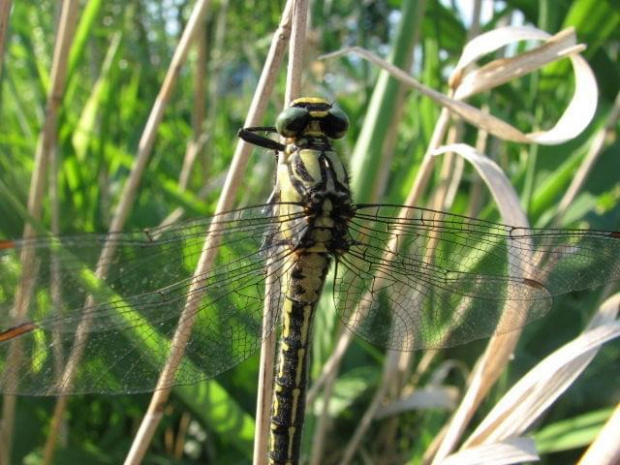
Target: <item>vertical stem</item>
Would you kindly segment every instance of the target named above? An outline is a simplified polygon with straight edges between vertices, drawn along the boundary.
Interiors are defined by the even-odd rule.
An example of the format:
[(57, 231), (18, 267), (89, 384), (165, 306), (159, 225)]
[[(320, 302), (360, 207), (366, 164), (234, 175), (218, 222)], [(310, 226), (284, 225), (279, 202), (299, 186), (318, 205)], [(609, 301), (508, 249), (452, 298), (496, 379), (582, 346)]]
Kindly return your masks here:
[[(41, 133), (39, 137), (35, 159), (35, 165), (31, 181), (28, 202), (28, 212), (33, 219), (38, 220), (41, 216), (48, 162), (51, 154), (57, 143), (57, 127), (58, 115), (66, 84), (69, 52), (73, 40), (78, 14), (79, 2), (75, 0), (65, 0), (62, 5), (61, 15), (55, 45), (51, 76), (51, 84), (48, 90), (45, 119)], [(26, 278), (31, 275), (35, 265), (34, 249), (24, 248), (21, 255), (22, 269), (22, 281), (18, 290), (12, 315), (16, 320), (25, 319), (28, 308), (30, 290)], [(11, 395), (7, 395), (3, 402), (2, 430), (0, 432), (0, 463), (5, 464), (10, 463), (10, 459), (16, 399)], [(19, 365), (22, 354), (21, 342), (16, 341), (11, 348), (13, 355), (10, 363)], [(26, 239), (34, 237), (35, 231), (28, 222), (24, 229), (23, 237)], [(17, 380), (8, 380), (9, 392), (17, 390)]]
[(620, 115), (620, 91), (616, 96), (613, 106), (609, 114), (604, 128), (597, 132), (585, 158), (578, 170), (560, 203), (554, 219), (553, 225), (557, 227), (566, 211), (573, 202), (584, 184), (595, 163), (598, 159), (603, 150), (606, 140), (614, 133), (616, 124)]
[[(154, 105), (139, 143), (138, 154), (129, 177), (126, 183), (110, 227), (111, 232), (118, 231), (122, 229), (136, 195), (139, 184), (150, 156), (160, 122), (186, 56), (200, 19), (204, 17), (208, 4), (208, 0), (201, 0), (195, 6), (187, 26), (173, 57), (164, 82)], [(63, 375), (62, 386), (68, 393), (72, 387), (77, 368), (81, 360), (83, 348), (87, 339), (90, 324), (90, 320), (86, 318), (79, 324), (76, 335), (76, 342), (70, 355)], [(97, 265), (96, 275), (99, 279), (103, 279), (108, 271), (109, 264), (116, 251), (115, 247), (110, 243), (105, 243)], [(66, 396), (60, 396), (55, 408), (55, 416), (61, 416), (65, 410), (66, 404)], [(46, 457), (52, 458), (55, 447), (55, 437), (49, 437), (45, 449)], [(52, 423), (57, 424), (60, 419), (55, 417)], [(92, 297), (88, 296), (87, 303), (92, 303)]]
[(6, 37), (6, 33), (8, 29), (9, 22), (9, 18), (12, 4), (12, 0), (2, 0), (0, 3), (0, 78), (2, 75), (2, 68), (4, 60), (4, 45)]
[[(284, 46), (288, 43), (290, 18), (285, 15), (282, 19), (279, 27), (274, 36), (266, 63), (264, 68), (245, 123), (246, 126), (254, 126), (262, 118), (268, 103), (268, 98), (275, 84), (276, 72), (280, 65), (284, 54)], [(146, 414), (126, 459), (125, 464), (136, 464), (141, 462), (162, 415), (162, 409), (170, 393), (170, 389), (166, 387), (157, 390), (154, 394)], [(252, 147), (240, 140), (236, 150), (216, 208), (216, 215), (230, 209), (233, 205), (234, 195), (241, 182)], [(160, 386), (167, 386), (176, 368), (175, 363), (179, 362), (183, 354), (181, 347), (174, 344), (180, 350), (171, 355), (170, 362), (164, 370), (160, 379)], [(185, 310), (179, 321), (180, 326), (175, 337), (180, 345), (184, 342), (180, 340), (189, 336), (192, 322), (186, 315)], [(206, 273), (213, 258), (212, 254), (202, 253), (196, 273)], [(209, 233), (203, 251), (207, 251), (209, 247), (213, 247), (214, 243), (208, 239)], [(191, 300), (195, 303), (200, 300), (195, 294)], [(290, 11), (290, 7), (285, 7), (285, 12)], [(181, 328), (184, 323), (187, 327)], [(187, 309), (190, 314), (192, 309)]]
[[(255, 437), (253, 465), (261, 465), (267, 463), (268, 443), (271, 403), (273, 392), (274, 361), (276, 342), (276, 332), (272, 330), (264, 340), (261, 346), (258, 393), (257, 400), (256, 423), (257, 427)], [(308, 4), (306, 0), (289, 0), (283, 12), (280, 29), (287, 20), (287, 26), (291, 28), (291, 39), (289, 45), (289, 59), (287, 71), (287, 86), (285, 92), (285, 107), (292, 100), (300, 95), (301, 83), (301, 72), (303, 64), (303, 53), (305, 44), (308, 12)], [(271, 294), (278, 291), (273, 289), (274, 282), (268, 280), (266, 288), (266, 301), (265, 314), (263, 318), (265, 330), (272, 319), (271, 315), (273, 311)], [(271, 274), (268, 266), (268, 273)]]
[(285, 99), (285, 105), (287, 105), (301, 94), (301, 72), (303, 68), (308, 16), (308, 0), (295, 0), (293, 8), (293, 18), (291, 39), (289, 53), (289, 58), (287, 72), (287, 83)]
[(256, 418), (256, 429), (254, 441), (253, 460), (253, 465), (265, 465), (267, 462), (269, 425), (270, 419), (270, 402), (273, 391), (274, 356), (277, 333), (270, 325), (273, 320), (274, 306), (277, 302), (273, 303), (272, 299), (274, 290), (273, 286), (280, 285), (276, 282), (273, 283), (271, 266), (269, 263), (267, 267), (268, 273), (268, 277), (266, 282), (265, 297), (265, 309), (263, 319), (263, 342), (261, 346), (257, 399)]
[(196, 38), (195, 42), (197, 50), (197, 56), (194, 73), (194, 102), (192, 114), (192, 136), (187, 145), (184, 161), (179, 180), (180, 190), (184, 191), (187, 187), (192, 170), (197, 158), (198, 154), (204, 146), (203, 127), (205, 116), (206, 90), (206, 82), (205, 82), (207, 62), (206, 21), (203, 19), (196, 34)]

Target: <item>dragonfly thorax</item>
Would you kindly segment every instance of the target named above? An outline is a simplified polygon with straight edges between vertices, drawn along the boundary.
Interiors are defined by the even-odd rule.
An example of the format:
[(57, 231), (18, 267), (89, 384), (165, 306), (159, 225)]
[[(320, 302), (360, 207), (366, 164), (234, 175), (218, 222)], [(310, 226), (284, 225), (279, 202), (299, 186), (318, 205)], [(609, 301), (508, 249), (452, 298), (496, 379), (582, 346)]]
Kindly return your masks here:
[(280, 155), (278, 169), (278, 182), (280, 189), (280, 201), (284, 203), (294, 203), (303, 206), (306, 216), (307, 227), (302, 235), (296, 239), (294, 247), (305, 251), (340, 254), (348, 249), (347, 232), (349, 219), (354, 215), (349, 187), (348, 175), (337, 154), (329, 145), (325, 151), (317, 147), (301, 148), (295, 146), (292, 151)]

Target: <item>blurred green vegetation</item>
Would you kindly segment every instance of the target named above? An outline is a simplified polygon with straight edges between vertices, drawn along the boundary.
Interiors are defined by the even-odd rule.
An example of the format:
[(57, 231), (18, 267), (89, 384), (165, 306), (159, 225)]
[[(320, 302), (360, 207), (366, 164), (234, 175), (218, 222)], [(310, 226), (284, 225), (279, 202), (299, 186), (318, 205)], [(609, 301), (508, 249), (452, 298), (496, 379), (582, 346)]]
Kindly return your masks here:
[[(69, 73), (60, 110), (58, 136), (58, 195), (61, 233), (106, 231), (135, 156), (144, 126), (194, 2), (179, 0), (91, 0), (83, 3), (69, 62)], [(154, 150), (125, 230), (157, 225), (179, 206), (185, 209), (185, 217), (200, 217), (213, 212), (254, 89), (284, 2), (225, 1), (213, 2), (200, 40), (207, 41), (207, 62), (199, 62), (195, 46), (181, 74), (157, 136)], [(331, 61), (314, 61), (319, 55), (350, 45), (360, 45), (382, 56), (413, 48), (412, 74), (428, 86), (447, 92), (447, 77), (466, 41), (470, 3), (428, 0), (424, 15), (419, 21), (419, 43), (406, 44), (413, 36), (399, 31), (401, 19), (408, 14), (401, 2), (386, 0), (367, 1), (312, 1), (312, 22), (303, 93), (335, 99), (351, 118), (352, 130), (338, 146), (347, 161), (364, 127), (365, 115), (376, 88), (378, 69), (354, 57)], [(516, 0), (495, 3), (495, 11), (482, 22), (485, 31), (512, 17), (553, 33), (573, 25), (600, 87), (599, 108), (592, 126), (575, 140), (563, 145), (533, 148), (504, 142), (495, 145), (493, 154), (521, 194), (532, 224), (545, 227), (590, 145), (596, 130), (604, 126), (620, 85), (619, 63), (620, 13), (611, 0), (544, 1)], [(28, 192), (37, 142), (44, 117), (60, 2), (43, 0), (13, 3), (0, 86), (0, 238), (19, 237), (23, 230)], [(258, 360), (256, 356), (213, 381), (176, 390), (145, 463), (198, 463), (243, 464), (251, 462)], [(54, 463), (121, 463), (148, 403), (149, 395), (79, 396), (70, 400), (66, 434)], [(542, 463), (573, 463), (584, 449), (583, 435), (564, 435), (561, 426), (574, 419), (588, 418), (588, 439), (607, 417), (600, 415), (620, 400), (620, 345), (614, 342), (604, 349), (580, 379), (551, 410), (539, 429), (547, 432)], [(550, 127), (571, 97), (570, 67), (563, 63), (472, 99), (526, 131)], [(601, 291), (574, 294), (556, 303), (553, 313), (527, 328), (510, 368), (481, 410), (478, 421), (511, 384), (548, 353), (579, 333), (601, 300)], [(383, 188), (375, 192), (377, 200), (394, 203), (405, 201), (440, 111), (436, 103), (412, 93), (405, 101)], [(383, 352), (357, 342), (345, 357), (326, 456), (336, 457), (358, 424), (380, 378)], [(620, 148), (616, 139), (609, 141), (584, 188), (565, 217), (564, 226), (620, 229)], [(55, 400), (24, 398), (19, 401), (13, 452), (14, 463), (38, 464)], [(404, 414), (390, 456), (420, 464), (421, 456), (450, 414), (438, 409)], [(273, 186), (273, 155), (255, 149), (237, 200), (239, 206), (264, 202)], [(336, 320), (327, 298), (319, 318), (312, 374), (317, 377), (335, 342)], [(195, 67), (205, 65), (207, 93), (199, 136), (194, 133)], [(178, 184), (185, 153), (192, 137), (205, 141), (185, 189)], [(484, 341), (441, 352), (435, 363), (454, 358), (471, 367), (484, 346)], [(468, 166), (452, 211), (468, 214), (471, 192), (478, 181)], [(372, 457), (386, 457), (379, 440), (385, 423), (374, 422), (365, 447)], [(285, 71), (281, 72), (264, 125), (271, 125), (283, 102)], [(183, 415), (193, 418), (179, 458), (172, 453)], [(389, 124), (400, 100), (385, 98), (379, 123)], [(480, 215), (497, 220), (499, 215), (485, 192)], [(476, 129), (465, 127), (464, 141), (475, 144)], [(46, 196), (43, 223), (51, 223), (50, 197)], [(356, 183), (358, 198), (368, 198), (365, 183)], [(448, 381), (463, 388), (463, 377), (454, 373)], [(306, 446), (311, 442), (313, 423), (309, 418)], [(381, 147), (380, 130), (372, 147)], [(374, 182), (370, 171), (363, 182)]]

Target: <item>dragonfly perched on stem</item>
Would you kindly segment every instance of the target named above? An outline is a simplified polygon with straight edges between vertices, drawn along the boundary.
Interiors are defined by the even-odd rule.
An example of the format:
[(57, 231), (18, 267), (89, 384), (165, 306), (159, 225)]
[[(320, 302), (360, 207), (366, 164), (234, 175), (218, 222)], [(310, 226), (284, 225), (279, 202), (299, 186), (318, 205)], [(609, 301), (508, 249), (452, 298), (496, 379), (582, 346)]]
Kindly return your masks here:
[[(13, 307), (18, 287), (29, 289), (27, 318), (0, 327), (0, 390), (31, 395), (140, 392), (153, 390), (171, 349), (173, 335), (186, 301), (196, 298), (195, 322), (182, 362), (169, 386), (195, 383), (227, 370), (254, 354), (262, 339), (282, 321), (271, 414), (269, 457), (271, 464), (296, 464), (299, 460), (314, 313), (330, 267), (334, 264), (334, 305), (347, 326), (359, 336), (380, 347), (407, 351), (448, 347), (521, 327), (548, 312), (556, 295), (601, 285), (620, 278), (620, 233), (591, 230), (525, 229), (427, 209), (393, 205), (358, 205), (352, 201), (347, 170), (331, 144), (346, 133), (349, 121), (343, 111), (321, 98), (300, 98), (280, 114), (274, 127), (243, 128), (238, 135), (254, 145), (278, 151), (276, 185), (269, 203), (146, 231), (83, 235), (0, 241), (0, 308), (7, 313)], [(216, 257), (210, 271), (195, 277), (193, 273), (209, 227), (218, 240)], [(69, 390), (63, 384), (63, 366), (77, 343), (83, 355)], [(111, 242), (116, 250), (105, 279), (98, 279), (94, 271), (101, 248)], [(57, 262), (64, 296), (62, 304), (54, 306), (50, 289), (51, 261)], [(32, 273), (24, 277), (19, 257), (25, 248), (34, 251), (37, 260)], [(263, 323), (266, 280), (270, 282), (271, 319)], [(75, 333), (83, 319), (89, 319), (88, 334), (76, 342)], [(9, 350), (18, 343), (23, 354), (16, 364), (8, 358)], [(283, 143), (263, 136), (262, 132), (279, 134)]]

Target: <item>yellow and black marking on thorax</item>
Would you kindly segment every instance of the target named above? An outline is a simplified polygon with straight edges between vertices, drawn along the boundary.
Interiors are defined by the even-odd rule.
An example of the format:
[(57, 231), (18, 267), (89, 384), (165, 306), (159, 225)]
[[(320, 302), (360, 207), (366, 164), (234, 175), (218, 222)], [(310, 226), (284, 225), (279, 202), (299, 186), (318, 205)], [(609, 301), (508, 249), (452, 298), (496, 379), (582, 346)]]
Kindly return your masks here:
[[(349, 249), (348, 223), (354, 212), (351, 201), (347, 171), (331, 144), (331, 140), (343, 137), (349, 127), (346, 115), (323, 99), (315, 98), (302, 98), (293, 101), (290, 107), (281, 113), (274, 128), (246, 128), (239, 133), (244, 140), (279, 152), (275, 196), (281, 216), (289, 214), (289, 209), (303, 207), (307, 224), (301, 234), (282, 231), (280, 239), (290, 250), (283, 287), (282, 331), (275, 377), (271, 416), (269, 446), (269, 462), (274, 465), (292, 465), (298, 463), (304, 417), (310, 342), (314, 313), (323, 288), (331, 257), (340, 255)], [(258, 131), (276, 132), (285, 139), (283, 144), (256, 135)]]

